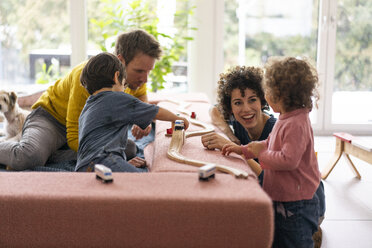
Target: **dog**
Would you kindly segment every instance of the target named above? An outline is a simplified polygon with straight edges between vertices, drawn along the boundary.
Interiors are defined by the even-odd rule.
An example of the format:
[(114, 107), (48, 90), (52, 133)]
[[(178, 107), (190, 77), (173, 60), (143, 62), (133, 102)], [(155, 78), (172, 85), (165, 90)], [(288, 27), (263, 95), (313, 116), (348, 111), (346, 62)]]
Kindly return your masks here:
[(19, 141), (21, 137), (23, 125), (30, 111), (20, 108), (17, 101), (17, 96), (15, 92), (9, 92), (0, 90), (0, 111), (4, 117), (4, 130), (2, 134), (4, 137), (0, 137), (0, 142), (7, 141)]

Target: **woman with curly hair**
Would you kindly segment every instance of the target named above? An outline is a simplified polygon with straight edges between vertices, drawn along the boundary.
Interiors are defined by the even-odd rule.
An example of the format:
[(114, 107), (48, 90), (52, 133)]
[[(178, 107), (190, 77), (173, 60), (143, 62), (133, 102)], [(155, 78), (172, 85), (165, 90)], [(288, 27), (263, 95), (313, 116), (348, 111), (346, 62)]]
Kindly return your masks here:
[(318, 100), (317, 88), (318, 84), (318, 75), (315, 69), (308, 61), (291, 57), (270, 58), (265, 67), (265, 77), (264, 82), (265, 96), (267, 101), (274, 111), (280, 114), (278, 119), (269, 137), (265, 140), (251, 143), (245, 146), (239, 146), (235, 144), (227, 144), (222, 149), (222, 154), (228, 155), (232, 152), (243, 154), (246, 159), (258, 158), (261, 166), (265, 171), (263, 183), (263, 188), (273, 201), (275, 226), (273, 247), (314, 247), (312, 236), (317, 230), (325, 212), (325, 202), (324, 191), (314, 147), (314, 139), (309, 114), (313, 106), (312, 98)]
[[(253, 141), (265, 140), (271, 131), (275, 123), (276, 119), (264, 111), (269, 109), (268, 105), (265, 99), (262, 84), (263, 73), (262, 69), (255, 67), (236, 66), (225, 73), (220, 74), (220, 79), (218, 83), (218, 105), (211, 108), (210, 114), (213, 124), (222, 130), (230, 140), (216, 133), (205, 134), (201, 138), (203, 145), (209, 149), (222, 149), (223, 145), (230, 144), (245, 145)], [(250, 165), (254, 172), (262, 178), (261, 168)]]

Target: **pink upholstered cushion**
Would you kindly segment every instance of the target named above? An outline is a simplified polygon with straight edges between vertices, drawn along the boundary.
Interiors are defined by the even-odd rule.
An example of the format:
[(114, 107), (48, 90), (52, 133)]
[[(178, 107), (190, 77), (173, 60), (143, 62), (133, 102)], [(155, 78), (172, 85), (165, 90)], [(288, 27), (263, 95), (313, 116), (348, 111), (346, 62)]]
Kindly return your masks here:
[(114, 181), (110, 184), (104, 184), (95, 179), (95, 173), (27, 172), (5, 172), (0, 174), (0, 247), (142, 247), (270, 247), (273, 233), (273, 221), (271, 201), (254, 180), (237, 180), (229, 175), (219, 174), (209, 182), (200, 182), (194, 173), (113, 173)]

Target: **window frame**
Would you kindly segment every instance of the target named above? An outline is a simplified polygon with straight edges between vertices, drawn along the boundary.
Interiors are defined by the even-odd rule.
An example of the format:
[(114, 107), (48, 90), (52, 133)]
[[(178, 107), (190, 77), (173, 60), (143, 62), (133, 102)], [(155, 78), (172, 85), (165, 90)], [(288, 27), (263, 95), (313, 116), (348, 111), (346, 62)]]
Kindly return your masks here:
[(349, 132), (358, 135), (371, 135), (372, 131), (372, 124), (338, 124), (332, 123), (332, 102), (335, 68), (336, 45), (337, 13), (337, 0), (321, 0), (320, 4), (318, 45), (317, 66), (321, 82), (319, 107), (317, 115), (317, 119), (319, 123), (314, 124), (313, 127), (316, 134), (323, 135), (328, 135), (341, 130), (344, 132)]

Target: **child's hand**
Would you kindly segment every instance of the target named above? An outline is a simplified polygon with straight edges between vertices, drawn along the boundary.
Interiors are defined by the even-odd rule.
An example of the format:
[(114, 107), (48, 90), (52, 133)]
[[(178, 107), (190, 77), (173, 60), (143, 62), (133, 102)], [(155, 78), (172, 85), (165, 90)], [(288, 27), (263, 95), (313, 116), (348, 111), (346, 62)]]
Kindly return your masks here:
[(184, 129), (187, 130), (189, 126), (189, 122), (187, 118), (181, 117), (178, 118), (181, 120), (183, 120), (184, 124)]
[(132, 159), (127, 162), (138, 168), (142, 168), (146, 167), (146, 160), (145, 160), (140, 157), (136, 157)]
[(131, 129), (132, 134), (136, 139), (136, 140), (140, 139), (145, 136), (149, 135), (149, 134), (152, 128), (150, 123), (150, 125), (149, 126), (144, 129), (144, 130), (139, 127), (140, 126), (134, 125), (132, 127), (132, 131)]
[(232, 152), (236, 153), (240, 155), (242, 154), (242, 147), (233, 143), (229, 143), (231, 144), (227, 144), (222, 147), (222, 155), (226, 155), (227, 156)]
[(265, 144), (258, 142), (252, 142), (247, 145), (247, 149), (256, 157), (254, 158), (257, 158), (259, 154), (262, 150), (266, 149), (266, 148)]

